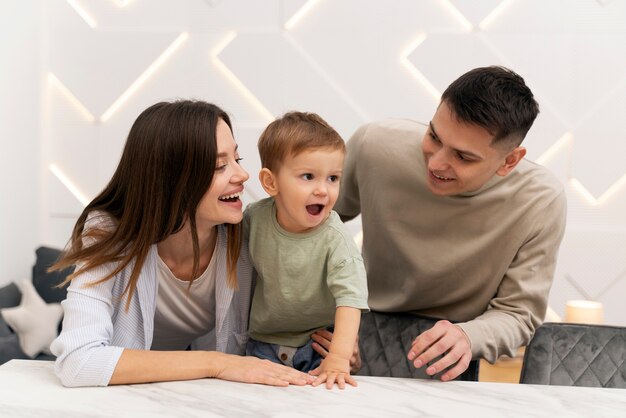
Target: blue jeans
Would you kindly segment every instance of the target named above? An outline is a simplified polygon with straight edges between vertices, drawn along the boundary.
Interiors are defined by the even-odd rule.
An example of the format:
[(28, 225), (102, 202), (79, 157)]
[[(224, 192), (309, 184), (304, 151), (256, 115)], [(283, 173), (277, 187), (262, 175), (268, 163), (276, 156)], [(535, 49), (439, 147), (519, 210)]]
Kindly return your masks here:
[(313, 350), (312, 345), (313, 341), (309, 340), (305, 345), (297, 348), (288, 347), (259, 341), (250, 338), (247, 344), (246, 351), (246, 355), (266, 359), (279, 364), (290, 366), (302, 372), (307, 372), (316, 368), (320, 365), (322, 358), (317, 352)]

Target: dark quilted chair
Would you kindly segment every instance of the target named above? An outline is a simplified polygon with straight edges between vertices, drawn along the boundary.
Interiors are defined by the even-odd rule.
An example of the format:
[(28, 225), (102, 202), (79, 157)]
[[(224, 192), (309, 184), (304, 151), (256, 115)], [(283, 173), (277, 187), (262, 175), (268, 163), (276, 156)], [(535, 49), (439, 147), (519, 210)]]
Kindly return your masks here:
[[(406, 357), (412, 342), (416, 336), (433, 327), (438, 319), (419, 317), (408, 314), (390, 314), (375, 312), (370, 312), (362, 315), (359, 336), (360, 353), (362, 358), (362, 367), (357, 375), (430, 379), (439, 378), (441, 373), (434, 376), (428, 376), (425, 372), (426, 367), (417, 369), (410, 363)], [(456, 380), (478, 381), (478, 361), (471, 361), (469, 368)]]
[(626, 328), (609, 326), (551, 323), (546, 323), (538, 329), (526, 350), (520, 379), (520, 383), (551, 385), (622, 388), (626, 388)]

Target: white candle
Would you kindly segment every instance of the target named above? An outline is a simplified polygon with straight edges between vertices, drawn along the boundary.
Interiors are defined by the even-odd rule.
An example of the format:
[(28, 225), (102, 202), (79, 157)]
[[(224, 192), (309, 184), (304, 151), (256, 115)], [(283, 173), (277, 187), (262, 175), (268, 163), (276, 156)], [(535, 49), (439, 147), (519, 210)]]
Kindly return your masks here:
[(594, 324), (603, 324), (603, 306), (600, 302), (584, 300), (572, 300), (567, 302), (566, 307), (565, 322), (571, 323)]

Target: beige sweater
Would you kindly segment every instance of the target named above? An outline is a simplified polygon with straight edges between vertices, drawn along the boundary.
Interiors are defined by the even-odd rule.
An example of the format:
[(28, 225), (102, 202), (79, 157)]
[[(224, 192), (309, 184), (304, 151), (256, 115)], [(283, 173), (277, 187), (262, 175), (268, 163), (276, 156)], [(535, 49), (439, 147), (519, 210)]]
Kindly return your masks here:
[(387, 120), (361, 127), (348, 142), (348, 150), (340, 196), (334, 210), (344, 217), (353, 217), (361, 213), (364, 237), (363, 254), (368, 277), (369, 305), (374, 312), (409, 312), (458, 322), (470, 339), (473, 358), (484, 358), (492, 362), (504, 354), (513, 356), (519, 346), (526, 345), (544, 318), (559, 246), (564, 232), (566, 216), (566, 200), (562, 184), (542, 167), (523, 159), (514, 170), (505, 177), (495, 176), (478, 191), (450, 197), (437, 197), (427, 189), (425, 163), (420, 147), (426, 125), (406, 120)]

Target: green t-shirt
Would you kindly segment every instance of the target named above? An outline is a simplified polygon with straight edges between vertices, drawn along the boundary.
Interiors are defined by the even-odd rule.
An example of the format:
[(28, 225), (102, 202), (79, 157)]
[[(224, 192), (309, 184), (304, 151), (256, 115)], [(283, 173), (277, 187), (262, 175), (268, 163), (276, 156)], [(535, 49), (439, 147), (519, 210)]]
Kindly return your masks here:
[(244, 214), (244, 233), (248, 240), (251, 259), (258, 275), (250, 315), (250, 335), (253, 339), (269, 343), (297, 347), (305, 345), (313, 331), (333, 324), (336, 306), (348, 306), (367, 311), (367, 282), (362, 258), (356, 245), (345, 229), (338, 215), (333, 211), (324, 223), (312, 231), (305, 233), (291, 233), (281, 228), (276, 219), (276, 207), (271, 197), (249, 205)]

